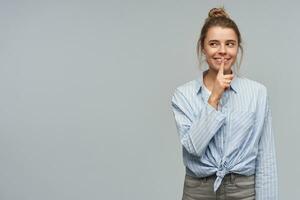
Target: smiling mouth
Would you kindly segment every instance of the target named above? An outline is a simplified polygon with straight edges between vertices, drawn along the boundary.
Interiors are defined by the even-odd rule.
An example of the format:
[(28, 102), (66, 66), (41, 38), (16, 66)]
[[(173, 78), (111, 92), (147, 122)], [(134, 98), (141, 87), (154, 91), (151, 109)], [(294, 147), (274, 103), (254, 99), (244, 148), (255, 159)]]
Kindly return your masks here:
[[(215, 61), (219, 64), (223, 63), (222, 62), (222, 58), (214, 58)], [(228, 61), (232, 60), (230, 59), (232, 58), (224, 58), (224, 63), (228, 63)]]

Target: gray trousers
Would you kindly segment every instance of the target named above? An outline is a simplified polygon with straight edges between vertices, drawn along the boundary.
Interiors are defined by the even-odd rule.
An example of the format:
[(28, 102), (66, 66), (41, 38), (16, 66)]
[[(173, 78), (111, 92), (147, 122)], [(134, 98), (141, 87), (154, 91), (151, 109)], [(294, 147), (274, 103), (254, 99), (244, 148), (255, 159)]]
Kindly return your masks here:
[(220, 186), (216, 192), (213, 191), (213, 185), (216, 178), (215, 175), (203, 178), (198, 178), (190, 176), (186, 174), (185, 176), (182, 200), (255, 200), (255, 175), (247, 176), (231, 173), (233, 174), (228, 174), (224, 177)]

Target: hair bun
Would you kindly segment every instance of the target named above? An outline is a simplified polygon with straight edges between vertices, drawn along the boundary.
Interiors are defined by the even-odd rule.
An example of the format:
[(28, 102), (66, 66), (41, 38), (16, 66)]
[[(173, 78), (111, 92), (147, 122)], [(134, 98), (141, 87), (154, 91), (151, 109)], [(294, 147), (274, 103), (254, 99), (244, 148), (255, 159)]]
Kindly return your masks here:
[(228, 14), (226, 12), (224, 8), (213, 8), (209, 11), (208, 16), (208, 18), (219, 17), (223, 17), (230, 18)]

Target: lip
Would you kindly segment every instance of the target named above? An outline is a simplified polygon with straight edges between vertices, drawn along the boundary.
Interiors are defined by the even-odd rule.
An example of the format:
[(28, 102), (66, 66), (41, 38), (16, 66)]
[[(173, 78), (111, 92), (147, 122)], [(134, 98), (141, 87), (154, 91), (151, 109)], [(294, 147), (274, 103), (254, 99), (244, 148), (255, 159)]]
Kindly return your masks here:
[[(213, 58), (218, 64), (221, 64), (222, 60), (222, 57), (217, 57)], [(231, 59), (232, 58), (224, 58), (225, 63), (224, 61), (225, 64), (229, 62)]]

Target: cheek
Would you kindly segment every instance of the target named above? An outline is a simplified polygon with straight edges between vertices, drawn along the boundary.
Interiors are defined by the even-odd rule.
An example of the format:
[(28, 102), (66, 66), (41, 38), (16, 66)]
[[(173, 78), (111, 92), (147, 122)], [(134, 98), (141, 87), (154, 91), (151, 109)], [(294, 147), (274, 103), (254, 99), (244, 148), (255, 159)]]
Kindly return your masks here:
[(238, 49), (233, 49), (229, 51), (229, 54), (233, 57), (237, 57), (238, 51)]
[(204, 54), (206, 57), (208, 59), (212, 57), (216, 54), (217, 51), (213, 49), (206, 49)]

